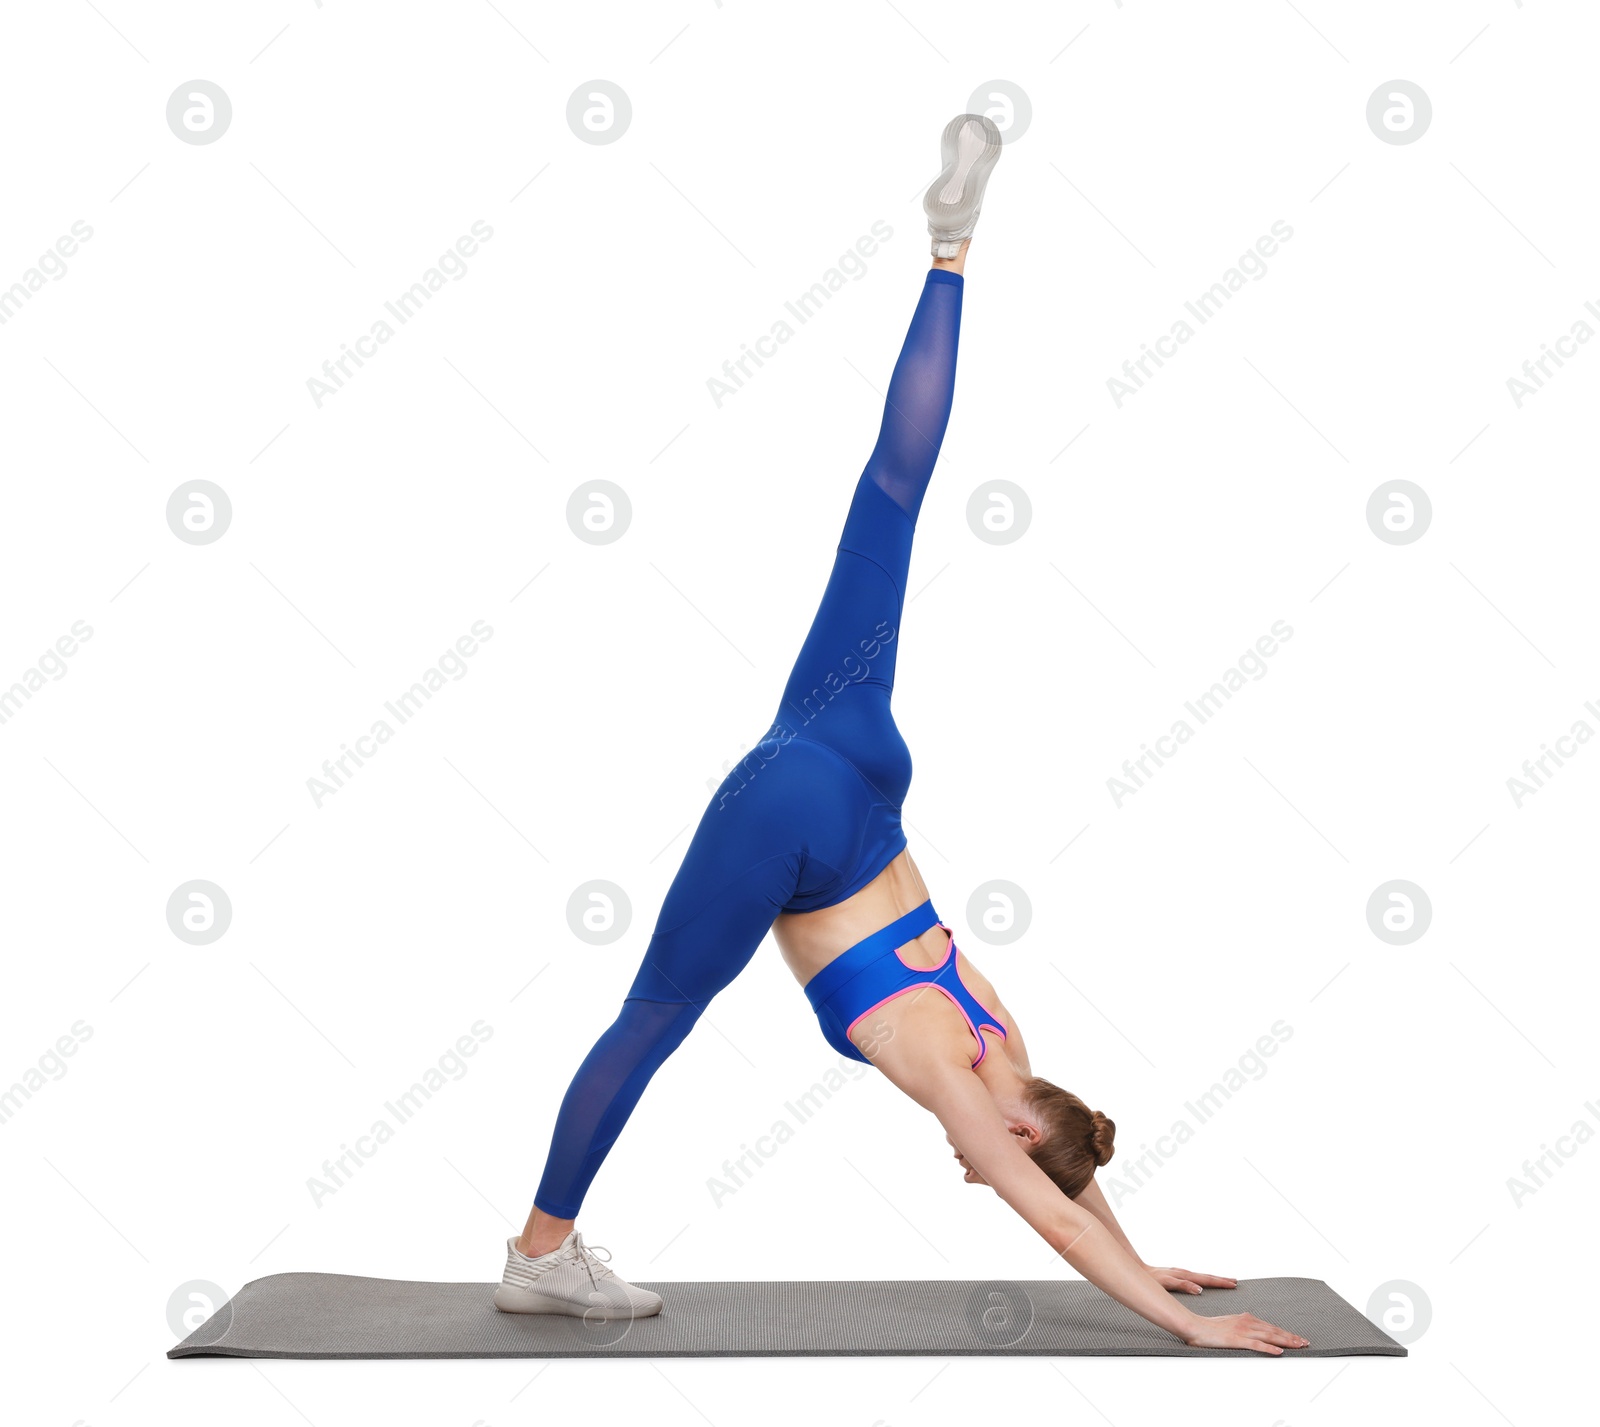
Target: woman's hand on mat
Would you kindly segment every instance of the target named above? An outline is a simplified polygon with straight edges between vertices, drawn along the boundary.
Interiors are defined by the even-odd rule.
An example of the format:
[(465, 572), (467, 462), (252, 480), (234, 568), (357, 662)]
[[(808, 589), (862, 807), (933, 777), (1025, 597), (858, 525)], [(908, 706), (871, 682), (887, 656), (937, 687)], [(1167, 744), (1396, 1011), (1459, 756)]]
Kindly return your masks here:
[(1271, 1355), (1281, 1355), (1285, 1348), (1308, 1347), (1308, 1340), (1273, 1325), (1249, 1313), (1213, 1317), (1193, 1315), (1193, 1322), (1183, 1340), (1190, 1346), (1252, 1350)]
[(1237, 1287), (1237, 1279), (1201, 1273), (1177, 1267), (1156, 1267), (1145, 1265), (1146, 1271), (1152, 1275), (1160, 1286), (1170, 1291), (1198, 1294), (1206, 1288), (1216, 1288), (1231, 1289)]

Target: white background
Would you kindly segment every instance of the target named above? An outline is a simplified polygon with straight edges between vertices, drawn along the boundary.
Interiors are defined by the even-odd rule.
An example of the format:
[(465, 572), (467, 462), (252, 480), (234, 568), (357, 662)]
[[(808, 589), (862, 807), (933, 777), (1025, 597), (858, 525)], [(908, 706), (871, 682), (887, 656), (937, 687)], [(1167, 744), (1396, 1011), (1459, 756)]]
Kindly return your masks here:
[[(17, 679), (79, 619), (94, 634), (0, 730), (6, 845), (4, 1079), (19, 1077), (79, 1020), (93, 1035), (4, 1126), (9, 1383), (30, 1423), (546, 1422), (627, 1410), (657, 1422), (955, 1423), (998, 1410), (1044, 1422), (1537, 1422), (1584, 1412), (1596, 1147), (1587, 1143), (1519, 1207), (1506, 1183), (1600, 1096), (1593, 1046), (1593, 744), (1517, 808), (1505, 781), (1600, 698), (1592, 631), (1595, 351), (1585, 348), (1519, 410), (1505, 383), (1597, 301), (1592, 12), (1577, 4), (1180, 3), (668, 5), (97, 4), (7, 9), (4, 285), (83, 219), (94, 237), (0, 329), (6, 469), (0, 684)], [(527, 1209), (567, 1078), (624, 993), (708, 785), (765, 728), (820, 589), (927, 259), (919, 202), (943, 124), (992, 78), (1022, 87), (1034, 114), (996, 169), (969, 265), (956, 408), (918, 536), (895, 709), (918, 765), (906, 817), (936, 905), (1024, 1021), (1035, 1066), (1116, 1118), (1124, 1165), (1279, 1019), (1291, 1040), (1120, 1212), (1146, 1257), (1216, 1273), (1321, 1277), (1359, 1308), (1389, 1279), (1420, 1287), (1433, 1313), (1409, 1360), (249, 1363), (165, 1360), (174, 1291), (308, 1269), (413, 1279), (492, 1280)], [(582, 1225), (630, 1278), (1036, 1278), (1068, 1273), (987, 1191), (964, 1186), (933, 1121), (872, 1077), (851, 1084), (719, 1208), (706, 1182), (835, 1061), (769, 943), (653, 1085), (587, 1201)], [(1295, 630), (1268, 669), (1119, 809), (1105, 782), (1279, 619)], [(1256, 280), (1120, 410), (1105, 383), (1279, 219), (1295, 232)], [(894, 233), (846, 290), (720, 409), (705, 382), (881, 218)], [(494, 635), (423, 712), (319, 809), (305, 782), (479, 619)], [(494, 229), (467, 268), (319, 410), (305, 385), (479, 219)], [(477, 1020), (494, 1031), (467, 1068), (319, 1207), (307, 1182)], [(1383, 144), (1366, 125), (1367, 96), (1398, 76), (1432, 97), (1432, 127), (1413, 145)], [(1430, 493), (1433, 524), (1415, 544), (1385, 544), (1366, 525), (1368, 495), (1398, 476)], [(168, 895), (196, 877), (225, 888), (234, 918), (220, 941), (191, 947), (167, 929)], [(1391, 947), (1367, 928), (1367, 897), (1394, 877), (1425, 888), (1434, 920), (1420, 941)], [(628, 92), (633, 124), (615, 144), (579, 143), (564, 119), (569, 94), (598, 77)], [(567, 898), (590, 878), (624, 887), (634, 918), (620, 941), (589, 947), (568, 930)], [(227, 490), (233, 524), (213, 545), (184, 544), (166, 526), (168, 496), (196, 478)], [(967, 920), (968, 897), (991, 878), (1025, 888), (1034, 916), (1020, 941), (986, 948)], [(595, 478), (628, 492), (633, 524), (614, 544), (586, 545), (567, 526), (568, 497)], [(228, 133), (194, 147), (166, 127), (168, 95), (198, 77), (232, 98)], [(992, 478), (1028, 492), (1032, 526), (1007, 546), (973, 537), (966, 502)]]

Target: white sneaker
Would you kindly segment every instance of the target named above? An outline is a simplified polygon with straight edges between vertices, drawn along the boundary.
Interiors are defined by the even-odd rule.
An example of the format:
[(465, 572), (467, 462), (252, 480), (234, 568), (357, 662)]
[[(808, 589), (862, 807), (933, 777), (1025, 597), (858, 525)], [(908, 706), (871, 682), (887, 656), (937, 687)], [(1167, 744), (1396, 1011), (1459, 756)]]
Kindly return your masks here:
[(941, 144), (944, 168), (925, 194), (924, 201), (934, 257), (949, 258), (957, 257), (961, 242), (972, 235), (980, 211), (984, 186), (1001, 153), (1002, 138), (994, 122), (983, 115), (963, 114), (952, 119), (943, 132)]
[(504, 1313), (555, 1314), (607, 1321), (651, 1316), (661, 1311), (662, 1299), (655, 1293), (629, 1285), (607, 1266), (608, 1250), (586, 1246), (577, 1230), (572, 1230), (557, 1249), (531, 1259), (517, 1250), (515, 1237), (507, 1239), (507, 1263), (503, 1279), (494, 1296), (495, 1307)]

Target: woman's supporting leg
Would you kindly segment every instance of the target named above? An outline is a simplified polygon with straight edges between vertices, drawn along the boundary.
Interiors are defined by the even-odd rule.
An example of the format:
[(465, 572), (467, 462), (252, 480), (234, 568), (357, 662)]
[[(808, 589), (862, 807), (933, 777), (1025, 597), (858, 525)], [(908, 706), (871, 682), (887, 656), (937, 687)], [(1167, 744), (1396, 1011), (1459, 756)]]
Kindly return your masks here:
[[(544, 1221), (530, 1218), (530, 1230), (543, 1226), (530, 1250), (526, 1229), (522, 1252), (544, 1251), (543, 1239), (554, 1233), (557, 1243), (571, 1225), (592, 1181), (653, 1076), (694, 1027), (710, 1001), (738, 976), (748, 963), (794, 888), (799, 857), (782, 854), (760, 858), (760, 839), (787, 829), (769, 829), (759, 802), (747, 796), (721, 807), (712, 799), (666, 897), (646, 954), (616, 1020), (599, 1038), (575, 1074), (561, 1106), (535, 1204)], [(775, 789), (777, 774), (762, 770)]]
[(655, 1072), (691, 1030), (704, 1007), (688, 1003), (664, 1003), (629, 998), (614, 1022), (599, 1038), (575, 1074), (560, 1109), (534, 1209), (517, 1247), (531, 1258), (557, 1247), (571, 1228), (590, 1182)]

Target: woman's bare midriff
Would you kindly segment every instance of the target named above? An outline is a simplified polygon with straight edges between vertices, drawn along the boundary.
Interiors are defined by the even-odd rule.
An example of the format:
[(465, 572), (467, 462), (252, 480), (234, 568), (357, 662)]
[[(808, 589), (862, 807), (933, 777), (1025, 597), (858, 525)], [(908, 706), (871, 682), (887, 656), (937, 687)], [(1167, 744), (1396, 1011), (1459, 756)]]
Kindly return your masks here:
[[(802, 986), (828, 964), (861, 941), (929, 900), (929, 893), (908, 851), (902, 851), (877, 877), (845, 901), (814, 912), (780, 914), (773, 924), (773, 933), (785, 961)], [(932, 968), (942, 964), (948, 952), (947, 934), (936, 925), (899, 949), (908, 965)]]

